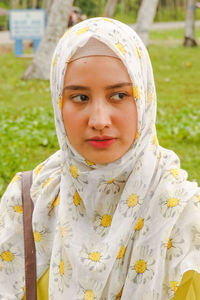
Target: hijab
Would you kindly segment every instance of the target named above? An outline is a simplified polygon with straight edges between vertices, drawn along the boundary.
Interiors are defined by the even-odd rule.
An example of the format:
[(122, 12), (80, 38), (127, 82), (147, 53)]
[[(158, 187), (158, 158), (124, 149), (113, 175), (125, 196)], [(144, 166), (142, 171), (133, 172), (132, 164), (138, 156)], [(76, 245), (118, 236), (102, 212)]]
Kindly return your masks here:
[[(105, 300), (120, 299), (144, 299), (170, 299), (177, 288), (184, 272), (191, 269), (200, 272), (199, 236), (200, 232), (200, 192), (195, 182), (187, 182), (187, 173), (180, 169), (179, 159), (172, 151), (162, 148), (159, 144), (156, 132), (156, 94), (151, 63), (146, 48), (136, 33), (128, 26), (116, 20), (104, 18), (92, 18), (79, 23), (66, 32), (56, 47), (51, 66), (51, 89), (57, 135), (61, 149), (33, 170), (34, 175), (31, 195), (34, 203), (33, 226), (37, 257), (37, 275), (39, 279), (49, 266), (50, 271), (49, 284), (49, 299)], [(138, 114), (138, 131), (134, 143), (123, 157), (108, 164), (96, 164), (85, 159), (74, 149), (67, 138), (62, 118), (62, 95), (64, 78), (69, 62), (84, 55), (82, 50), (93, 38), (106, 46), (110, 51), (104, 50), (107, 55), (118, 57), (125, 65), (133, 85), (133, 92)], [(19, 263), (23, 260), (22, 223), (21, 219), (9, 211), (0, 224), (8, 224), (13, 221), (16, 225), (12, 230), (13, 234), (9, 232), (11, 225), (1, 231), (0, 239), (3, 243), (1, 254), (9, 249), (13, 256), (13, 267), (8, 268), (1, 255), (0, 269), (1, 281), (5, 286), (4, 293), (8, 293), (6, 287), (13, 278), (10, 290), (18, 300), (23, 295), (24, 277), (24, 270)], [(8, 187), (3, 199), (1, 212), (8, 204), (13, 207), (20, 206), (20, 173)], [(91, 54), (87, 50), (85, 55)]]

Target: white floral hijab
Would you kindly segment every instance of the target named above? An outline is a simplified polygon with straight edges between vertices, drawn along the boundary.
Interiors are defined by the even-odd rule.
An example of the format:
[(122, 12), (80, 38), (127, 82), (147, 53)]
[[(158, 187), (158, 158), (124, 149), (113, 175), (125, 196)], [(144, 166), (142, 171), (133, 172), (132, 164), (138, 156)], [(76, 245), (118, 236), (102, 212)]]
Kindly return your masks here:
[[(51, 69), (51, 86), (57, 134), (60, 146), (60, 150), (35, 169), (31, 193), (34, 203), (33, 226), (37, 257), (37, 271), (39, 279), (49, 267), (50, 271), (49, 284), (49, 299), (106, 300), (122, 299), (159, 300), (170, 299), (176, 290), (185, 271), (192, 269), (200, 273), (200, 192), (196, 184), (187, 181), (187, 173), (180, 169), (178, 157), (171, 151), (162, 148), (158, 143), (155, 126), (156, 112), (156, 95), (151, 64), (147, 51), (140, 39), (132, 29), (116, 20), (101, 18), (94, 18), (82, 22), (71, 28), (60, 40), (56, 48)], [(78, 48), (86, 44), (90, 38), (95, 38), (104, 43), (116, 53), (125, 65), (131, 78), (138, 114), (138, 133), (130, 150), (119, 160), (106, 165), (98, 165), (84, 159), (70, 144), (66, 136), (61, 113), (63, 81), (68, 63)], [(1, 202), (0, 213), (0, 299), (21, 299), (24, 293), (23, 238), (21, 195), (21, 174), (17, 174), (9, 186)]]

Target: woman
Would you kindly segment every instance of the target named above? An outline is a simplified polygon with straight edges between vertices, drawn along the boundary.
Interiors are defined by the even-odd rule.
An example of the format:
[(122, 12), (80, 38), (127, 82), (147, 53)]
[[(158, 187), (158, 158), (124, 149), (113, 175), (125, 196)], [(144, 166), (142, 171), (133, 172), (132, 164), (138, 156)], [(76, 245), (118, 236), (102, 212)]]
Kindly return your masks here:
[[(136, 33), (127, 26), (115, 20), (102, 18), (94, 18), (78, 24), (69, 30), (61, 39), (56, 47), (51, 70), (51, 86), (57, 134), (61, 149), (37, 167), (33, 172), (33, 183), (31, 189), (31, 195), (34, 203), (33, 226), (37, 258), (37, 274), (40, 286), (47, 290), (49, 285), (48, 297), (43, 294), (41, 299), (102, 299), (137, 299), (142, 300), (171, 299), (177, 289), (181, 300), (187, 291), (179, 286), (183, 275), (187, 283), (200, 271), (199, 235), (200, 231), (200, 190), (195, 183), (188, 182), (186, 172), (180, 169), (178, 157), (174, 153), (159, 146), (156, 134), (155, 122), (156, 114), (156, 96), (151, 63), (146, 49)], [(21, 174), (17, 174), (6, 191), (1, 202), (0, 295), (2, 299), (21, 299), (24, 295), (23, 238), (21, 195)]]

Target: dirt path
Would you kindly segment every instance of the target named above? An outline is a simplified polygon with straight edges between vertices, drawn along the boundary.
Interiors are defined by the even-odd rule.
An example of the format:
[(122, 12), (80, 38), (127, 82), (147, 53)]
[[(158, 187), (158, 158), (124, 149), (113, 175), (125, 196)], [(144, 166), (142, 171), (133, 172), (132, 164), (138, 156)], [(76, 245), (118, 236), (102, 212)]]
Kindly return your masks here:
[[(164, 30), (173, 29), (184, 28), (185, 26), (185, 22), (183, 21), (178, 21), (174, 22), (157, 22), (152, 24), (151, 30)], [(200, 27), (200, 20), (197, 20), (195, 23), (195, 27)], [(134, 24), (130, 25), (130, 26), (134, 28)]]

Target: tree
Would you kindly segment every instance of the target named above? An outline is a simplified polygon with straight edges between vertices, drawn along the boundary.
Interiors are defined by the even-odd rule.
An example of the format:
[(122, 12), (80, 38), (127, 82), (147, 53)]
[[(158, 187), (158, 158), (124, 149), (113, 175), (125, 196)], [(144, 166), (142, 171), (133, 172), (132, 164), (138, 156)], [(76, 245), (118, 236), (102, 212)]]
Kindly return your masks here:
[(158, 4), (159, 0), (143, 0), (138, 13), (135, 29), (138, 34), (143, 41), (146, 46), (148, 46), (149, 42), (149, 31), (153, 22)]
[(72, 6), (74, 0), (54, 0), (52, 4), (48, 18), (46, 31), (44, 36), (35, 55), (32, 63), (25, 72), (22, 79), (30, 79), (34, 78), (41, 79), (49, 79), (50, 67), (51, 59), (56, 45), (59, 39), (67, 28), (68, 21)]
[(47, 0), (47, 16), (50, 16), (50, 13), (52, 5), (54, 0)]
[(46, 2), (48, 1), (45, 0), (40, 1), (43, 2), (41, 4), (41, 8), (46, 8), (47, 4)]
[(38, 3), (37, 4), (37, 0), (32, 0), (32, 8), (36, 8)]
[(27, 2), (28, 1), (24, 0), (22, 2), (22, 8), (25, 9), (27, 8)]
[(104, 16), (112, 18), (114, 14), (116, 5), (118, 1), (119, 0), (108, 0), (106, 4), (105, 10), (104, 12)]
[(186, 15), (185, 32), (185, 35), (183, 45), (185, 46), (192, 47), (197, 46), (197, 42), (195, 40), (195, 8), (196, 10), (195, 2), (197, 1), (193, 0), (188, 0), (187, 10)]
[(19, 8), (19, 0), (12, 0), (11, 3), (12, 9), (15, 9)]

